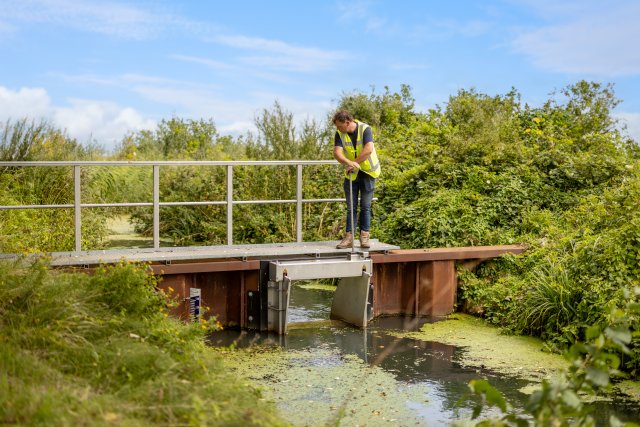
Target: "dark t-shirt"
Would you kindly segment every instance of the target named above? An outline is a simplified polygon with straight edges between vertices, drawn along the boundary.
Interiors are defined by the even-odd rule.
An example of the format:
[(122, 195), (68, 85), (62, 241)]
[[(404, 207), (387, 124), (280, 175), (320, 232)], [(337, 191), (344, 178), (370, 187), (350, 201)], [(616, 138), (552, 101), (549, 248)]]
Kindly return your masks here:
[[(367, 127), (363, 133), (363, 146), (369, 142), (373, 142), (373, 135), (371, 127)], [(340, 136), (339, 132), (336, 131), (334, 138), (334, 146), (343, 146)], [(351, 141), (355, 142), (357, 140), (358, 128), (359, 125), (356, 122), (356, 130), (352, 133), (348, 133), (349, 137), (350, 137)]]

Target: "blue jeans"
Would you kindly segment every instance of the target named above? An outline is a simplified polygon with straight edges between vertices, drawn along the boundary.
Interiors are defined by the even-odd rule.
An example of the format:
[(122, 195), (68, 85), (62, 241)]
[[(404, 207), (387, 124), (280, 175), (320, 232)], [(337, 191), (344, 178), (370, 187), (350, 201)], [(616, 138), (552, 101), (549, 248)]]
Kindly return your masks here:
[[(355, 181), (351, 181), (346, 178), (343, 183), (347, 205), (347, 212), (346, 231), (349, 232), (355, 231), (351, 223), (351, 206), (354, 206), (353, 216), (361, 231), (369, 231), (371, 223), (371, 205), (374, 193), (375, 185), (375, 179), (366, 173), (359, 171)], [(360, 194), (360, 204), (358, 213), (358, 197)], [(352, 199), (350, 200), (350, 195), (352, 191)], [(352, 187), (350, 190), (350, 183), (352, 183)]]

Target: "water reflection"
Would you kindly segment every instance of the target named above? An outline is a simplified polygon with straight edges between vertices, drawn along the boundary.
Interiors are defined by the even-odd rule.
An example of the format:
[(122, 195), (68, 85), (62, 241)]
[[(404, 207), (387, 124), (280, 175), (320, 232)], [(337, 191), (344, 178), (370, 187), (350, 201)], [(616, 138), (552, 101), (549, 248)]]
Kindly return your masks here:
[[(473, 379), (486, 378), (497, 388), (502, 391), (514, 406), (522, 408), (528, 396), (519, 391), (530, 383), (525, 380), (496, 374), (482, 366), (466, 367), (461, 364), (465, 352), (464, 348), (433, 342), (427, 342), (394, 336), (394, 330), (417, 330), (430, 319), (386, 318), (373, 320), (365, 331), (329, 319), (332, 291), (308, 289), (293, 286), (290, 303), (289, 332), (286, 336), (248, 331), (223, 331), (211, 337), (211, 345), (246, 347), (259, 344), (276, 346), (286, 349), (291, 354), (303, 354), (298, 358), (294, 357), (288, 360), (287, 370), (295, 373), (297, 368), (304, 368), (308, 372), (319, 371), (321, 376), (329, 368), (347, 365), (350, 358), (355, 357), (369, 366), (377, 367), (391, 375), (395, 383), (390, 390), (376, 391), (382, 394), (401, 394), (413, 387), (418, 391), (404, 399), (403, 414), (393, 414), (398, 425), (414, 424), (433, 425), (447, 425), (456, 420), (470, 418), (473, 402), (468, 394), (468, 382)], [(606, 425), (610, 413), (616, 413), (621, 419), (628, 420), (638, 419), (640, 413), (636, 404), (597, 402), (594, 406), (600, 425)], [(302, 405), (306, 404), (306, 398), (325, 402), (328, 408), (335, 408), (334, 402), (320, 391), (307, 390), (307, 394), (288, 397), (280, 405), (282, 412), (291, 411), (289, 420), (295, 425), (304, 425), (308, 420), (296, 418), (295, 411), (301, 411), (294, 400), (298, 399)], [(270, 375), (263, 377), (283, 388), (283, 383), (290, 383), (290, 387), (299, 387), (302, 380), (298, 378), (285, 378), (286, 370), (277, 377)], [(496, 412), (485, 411), (484, 415), (499, 416)]]

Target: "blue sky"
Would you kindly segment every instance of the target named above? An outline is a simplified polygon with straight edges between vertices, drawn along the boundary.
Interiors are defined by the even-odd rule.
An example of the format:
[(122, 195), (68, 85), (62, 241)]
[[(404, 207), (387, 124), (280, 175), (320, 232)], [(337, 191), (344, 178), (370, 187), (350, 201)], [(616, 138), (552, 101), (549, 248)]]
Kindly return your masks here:
[(254, 116), (277, 101), (300, 121), (307, 117), (322, 120), (335, 106), (341, 92), (399, 90), (401, 84), (411, 85), (418, 111), (445, 104), (459, 89), (474, 89), (489, 95), (505, 94), (514, 86), (529, 105), (541, 105), (553, 91), (582, 79), (612, 84), (622, 102), (615, 114), (628, 125), (630, 135), (640, 142), (640, 1), (540, 0), (433, 1), (429, 0), (183, 1), (0, 0), (0, 120), (43, 117), (85, 143), (91, 138), (108, 148), (114, 147), (126, 132), (154, 128), (159, 120), (172, 117), (213, 119), (220, 133), (238, 135), (253, 130)]

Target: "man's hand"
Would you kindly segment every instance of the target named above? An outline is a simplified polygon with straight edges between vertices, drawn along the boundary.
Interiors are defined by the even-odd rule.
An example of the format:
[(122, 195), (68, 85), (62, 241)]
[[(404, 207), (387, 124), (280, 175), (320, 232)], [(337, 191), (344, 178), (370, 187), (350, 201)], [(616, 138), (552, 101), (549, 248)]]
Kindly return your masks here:
[(352, 173), (357, 172), (360, 168), (360, 164), (354, 161), (353, 161), (346, 165), (347, 171), (348, 173)]

